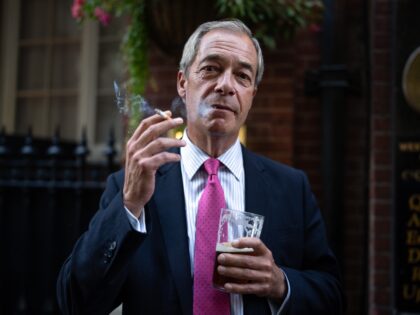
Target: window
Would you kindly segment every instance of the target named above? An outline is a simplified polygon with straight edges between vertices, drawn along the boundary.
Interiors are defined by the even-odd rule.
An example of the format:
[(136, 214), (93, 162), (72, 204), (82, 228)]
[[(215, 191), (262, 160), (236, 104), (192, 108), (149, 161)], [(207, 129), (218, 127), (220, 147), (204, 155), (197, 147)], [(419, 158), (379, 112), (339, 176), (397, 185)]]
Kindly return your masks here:
[(120, 53), (120, 44), (124, 28), (124, 19), (115, 20), (107, 27), (100, 27), (97, 22), (90, 21), (79, 26), (71, 16), (70, 11), (72, 0), (4, 0), (2, 4), (3, 22), (6, 27), (2, 27), (2, 50), (0, 120), (0, 124), (6, 127), (7, 133), (25, 134), (30, 126), (35, 137), (48, 138), (52, 136), (56, 127), (59, 127), (61, 138), (78, 142), (81, 136), (82, 129), (86, 128), (89, 145), (93, 151), (93, 157), (99, 156), (108, 138), (110, 130), (114, 130), (117, 142), (122, 143), (122, 118), (114, 104), (113, 87), (112, 83), (115, 79), (120, 80), (124, 74), (124, 67)]

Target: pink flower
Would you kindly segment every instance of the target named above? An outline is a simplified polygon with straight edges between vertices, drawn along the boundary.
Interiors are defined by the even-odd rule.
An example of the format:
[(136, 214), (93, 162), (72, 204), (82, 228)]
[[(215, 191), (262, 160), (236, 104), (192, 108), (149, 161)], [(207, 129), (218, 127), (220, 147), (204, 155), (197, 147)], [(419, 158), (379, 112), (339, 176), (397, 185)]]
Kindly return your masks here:
[(82, 5), (80, 5), (80, 4), (76, 2), (72, 4), (71, 10), (73, 18), (80, 20), (83, 16)]
[(100, 7), (96, 7), (94, 11), (94, 15), (95, 15), (102, 25), (106, 26), (110, 23), (111, 19), (111, 15), (101, 8)]
[(83, 7), (85, 0), (75, 0), (71, 8), (72, 15), (74, 19), (80, 20), (83, 16)]

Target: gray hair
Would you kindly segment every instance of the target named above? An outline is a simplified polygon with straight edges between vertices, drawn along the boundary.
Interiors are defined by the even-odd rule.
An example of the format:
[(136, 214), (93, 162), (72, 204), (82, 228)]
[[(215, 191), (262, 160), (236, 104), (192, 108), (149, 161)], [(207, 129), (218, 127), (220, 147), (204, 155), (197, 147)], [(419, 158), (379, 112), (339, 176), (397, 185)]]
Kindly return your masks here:
[(189, 38), (184, 47), (182, 57), (180, 63), (180, 70), (184, 72), (187, 76), (189, 68), (194, 61), (201, 41), (205, 34), (206, 34), (212, 30), (218, 29), (222, 29), (245, 34), (250, 38), (253, 43), (257, 53), (257, 60), (258, 60), (255, 85), (257, 86), (261, 81), (263, 74), (264, 68), (264, 64), (262, 52), (258, 41), (252, 34), (249, 28), (241, 21), (236, 19), (231, 20), (215, 21), (208, 22), (201, 24)]

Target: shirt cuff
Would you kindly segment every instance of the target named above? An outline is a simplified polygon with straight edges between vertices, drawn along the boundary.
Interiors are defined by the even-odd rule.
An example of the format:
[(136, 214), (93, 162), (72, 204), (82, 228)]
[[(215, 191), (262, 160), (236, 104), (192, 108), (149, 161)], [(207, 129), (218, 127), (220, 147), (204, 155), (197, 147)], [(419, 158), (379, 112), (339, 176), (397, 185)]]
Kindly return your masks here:
[(143, 208), (142, 210), (139, 218), (135, 217), (129, 209), (124, 206), (125, 209), (131, 226), (132, 226), (132, 228), (138, 232), (143, 233), (147, 233), (146, 227), (145, 216), (145, 209)]
[(286, 296), (283, 301), (281, 305), (280, 305), (272, 300), (268, 298), (268, 302), (271, 312), (272, 315), (280, 315), (285, 307), (286, 304), (290, 298), (291, 290), (290, 284), (286, 274), (283, 272), (286, 282), (287, 295)]

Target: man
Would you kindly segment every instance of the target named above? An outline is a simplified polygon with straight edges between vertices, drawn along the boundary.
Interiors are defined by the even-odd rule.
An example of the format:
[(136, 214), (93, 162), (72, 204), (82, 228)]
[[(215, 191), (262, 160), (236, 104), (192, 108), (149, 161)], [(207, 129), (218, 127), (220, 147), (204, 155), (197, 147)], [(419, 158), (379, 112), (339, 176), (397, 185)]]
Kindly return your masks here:
[[(235, 20), (205, 23), (198, 28), (185, 45), (177, 80), (178, 93), (186, 105), (187, 127), (182, 140), (161, 137), (168, 131), (182, 124), (182, 118), (165, 119), (158, 115), (144, 119), (127, 143), (125, 170), (110, 176), (100, 203), (100, 209), (91, 222), (88, 230), (78, 241), (60, 273), (58, 283), (58, 298), (60, 307), (65, 314), (107, 314), (122, 302), (124, 314), (326, 314), (336, 315), (342, 313), (342, 293), (339, 280), (337, 263), (327, 244), (323, 223), (306, 178), (302, 172), (253, 154), (241, 146), (238, 140), (239, 129), (246, 119), (263, 73), (263, 58), (258, 42), (242, 22)], [(238, 280), (224, 285), (225, 293), (211, 288), (211, 275), (203, 275), (202, 261), (198, 261), (197, 243), (201, 241), (200, 200), (211, 177), (223, 190), (225, 207), (262, 214), (265, 218), (261, 239), (243, 238), (234, 243), (235, 247), (249, 247), (253, 249), (253, 255), (222, 254), (218, 258), (218, 273)], [(207, 175), (206, 160), (214, 162), (220, 167)], [(213, 240), (204, 256), (213, 259), (215, 249)], [(218, 218), (220, 210), (216, 209), (213, 214)]]

